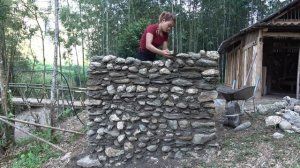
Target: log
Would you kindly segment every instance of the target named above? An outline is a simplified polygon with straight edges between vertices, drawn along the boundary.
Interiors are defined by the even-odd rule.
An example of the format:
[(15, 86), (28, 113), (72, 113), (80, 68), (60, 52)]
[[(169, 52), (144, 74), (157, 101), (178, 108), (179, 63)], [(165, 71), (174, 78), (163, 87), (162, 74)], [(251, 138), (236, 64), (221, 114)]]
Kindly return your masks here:
[(52, 129), (61, 131), (66, 132), (68, 132), (76, 134), (84, 135), (85, 134), (80, 132), (69, 130), (63, 129), (55, 127), (48, 126), (40, 124), (29, 122), (21, 120), (15, 119), (10, 118), (3, 116), (0, 115), (0, 118), (7, 120), (9, 120), (21, 123), (33, 125), (42, 127)]

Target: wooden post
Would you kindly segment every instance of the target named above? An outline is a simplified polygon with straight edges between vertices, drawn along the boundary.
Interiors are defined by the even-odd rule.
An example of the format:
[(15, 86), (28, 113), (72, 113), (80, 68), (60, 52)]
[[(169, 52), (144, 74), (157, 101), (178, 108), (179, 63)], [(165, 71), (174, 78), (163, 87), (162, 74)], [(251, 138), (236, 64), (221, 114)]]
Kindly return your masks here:
[[(263, 52), (263, 34), (262, 30), (259, 30), (259, 32), (257, 40), (257, 50), (256, 67), (256, 71), (253, 72), (256, 73), (256, 76), (262, 77), (262, 68)], [(262, 83), (261, 81), (258, 85), (257, 91), (255, 97), (257, 98), (261, 98), (262, 92)]]
[(300, 73), (300, 47), (299, 45), (298, 58), (298, 62), (297, 77), (297, 81), (296, 94), (296, 98), (299, 99), (299, 87)]

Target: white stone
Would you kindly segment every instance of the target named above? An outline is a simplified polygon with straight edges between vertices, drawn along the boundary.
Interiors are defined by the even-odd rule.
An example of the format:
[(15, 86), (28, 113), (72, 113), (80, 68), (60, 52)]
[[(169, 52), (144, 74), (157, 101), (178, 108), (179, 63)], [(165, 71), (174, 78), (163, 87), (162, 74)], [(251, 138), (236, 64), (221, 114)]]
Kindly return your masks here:
[(120, 121), (120, 119), (116, 114), (112, 114), (109, 118), (110, 121)]
[(184, 89), (183, 89), (180, 87), (175, 86), (171, 88), (171, 92), (174, 93), (183, 94), (184, 93)]
[(88, 168), (91, 167), (100, 167), (102, 166), (98, 159), (91, 159), (89, 155), (88, 155), (83, 158), (77, 161), (76, 164), (79, 166)]
[(119, 135), (118, 138), (117, 138), (119, 143), (123, 142), (123, 141), (125, 138), (125, 134), (121, 134), (123, 135)]
[(285, 136), (284, 135), (278, 132), (276, 132), (273, 134), (273, 138), (276, 139), (281, 139)]
[(186, 93), (191, 94), (197, 94), (198, 93), (198, 89), (190, 88), (191, 89), (187, 89), (186, 92)]
[(300, 106), (299, 105), (295, 105), (297, 106), (294, 106), (294, 111), (298, 113), (300, 112)]
[(115, 149), (111, 147), (106, 147), (105, 150), (105, 154), (109, 157), (116, 157), (121, 155), (124, 154), (124, 150), (121, 150)]
[(121, 85), (117, 87), (117, 92), (121, 92), (125, 91), (126, 87), (126, 85)]
[(147, 90), (146, 87), (139, 85), (138, 85), (136, 89), (137, 92), (143, 92)]
[(124, 128), (124, 122), (120, 121), (118, 122), (117, 123), (117, 129), (119, 130), (123, 130)]
[(161, 73), (159, 74), (165, 74), (166, 75), (171, 74), (170, 70), (166, 68), (162, 68), (159, 72)]
[(265, 120), (266, 126), (275, 126), (280, 123), (283, 119), (279, 116), (268, 116)]

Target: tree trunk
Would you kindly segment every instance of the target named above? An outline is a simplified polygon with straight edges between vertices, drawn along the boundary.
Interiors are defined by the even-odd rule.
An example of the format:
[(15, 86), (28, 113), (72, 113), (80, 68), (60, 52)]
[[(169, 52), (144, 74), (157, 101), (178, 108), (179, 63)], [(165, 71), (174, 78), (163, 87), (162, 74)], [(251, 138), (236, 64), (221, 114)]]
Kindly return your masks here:
[[(1, 102), (1, 107), (0, 114), (6, 116), (8, 116), (9, 112), (10, 112), (8, 100), (8, 79), (5, 73), (4, 62), (5, 59), (7, 59), (6, 56), (6, 52), (5, 35), (4, 24), (1, 20), (0, 22), (0, 39), (3, 39), (1, 40), (0, 41), (0, 82)], [(7, 125), (4, 126), (4, 130), (5, 138), (6, 142), (4, 146), (14, 143), (14, 129), (11, 127)]]
[[(55, 27), (54, 48), (54, 52), (53, 67), (53, 71), (51, 89), (51, 103), (50, 120), (51, 126), (54, 127), (56, 126), (56, 122), (55, 117), (56, 119), (55, 105), (56, 99), (55, 101), (56, 96), (57, 84), (57, 67), (58, 49), (59, 31), (58, 19), (59, 1), (57, 0), (55, 0)], [(54, 131), (55, 130), (52, 130), (52, 134)]]

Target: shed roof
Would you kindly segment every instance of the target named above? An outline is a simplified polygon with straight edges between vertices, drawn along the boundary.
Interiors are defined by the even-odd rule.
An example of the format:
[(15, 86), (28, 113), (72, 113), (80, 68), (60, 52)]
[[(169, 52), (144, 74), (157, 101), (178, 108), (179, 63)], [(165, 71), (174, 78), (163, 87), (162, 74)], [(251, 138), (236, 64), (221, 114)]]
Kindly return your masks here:
[(300, 22), (286, 22), (282, 23), (278, 22), (269, 22), (271, 21), (292, 8), (293, 7), (298, 4), (300, 4), (300, 0), (295, 0), (280, 9), (274, 13), (270, 15), (262, 20), (252, 25), (241, 30), (237, 33), (227, 39), (223, 41), (219, 47), (218, 52), (220, 53), (224, 53), (225, 49), (229, 46), (234, 43), (238, 40), (245, 34), (252, 31), (257, 30), (257, 29), (272, 26), (300, 26)]

